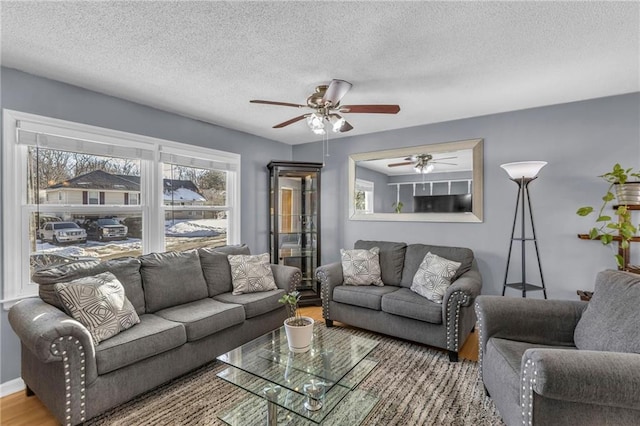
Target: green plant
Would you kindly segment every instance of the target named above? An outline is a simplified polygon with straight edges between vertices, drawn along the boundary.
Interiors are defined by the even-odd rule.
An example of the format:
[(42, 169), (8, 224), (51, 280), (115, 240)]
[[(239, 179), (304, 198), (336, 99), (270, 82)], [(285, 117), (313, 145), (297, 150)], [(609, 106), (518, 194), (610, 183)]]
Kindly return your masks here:
[(401, 213), (403, 206), (404, 206), (402, 202), (398, 201), (397, 204), (395, 201), (392, 205), (396, 213)]
[(287, 309), (290, 318), (294, 318), (287, 323), (293, 326), (303, 326), (308, 323), (300, 316), (298, 309), (298, 304), (301, 296), (300, 292), (296, 291), (292, 291), (285, 294), (277, 301), (280, 303), (284, 304)]
[[(599, 176), (610, 184), (605, 194), (602, 198), (603, 202), (598, 212), (596, 220), (597, 225), (590, 230), (589, 235), (590, 239), (599, 239), (605, 245), (610, 244), (614, 239), (619, 240), (620, 248), (625, 249), (629, 247), (629, 241), (634, 237), (638, 230), (638, 227), (634, 226), (631, 220), (631, 214), (626, 205), (620, 205), (615, 208), (613, 216), (606, 214), (605, 210), (615, 199), (613, 191), (614, 185), (628, 183), (630, 178), (640, 179), (640, 172), (634, 172), (632, 168), (624, 169), (619, 164), (615, 164), (611, 171)], [(595, 211), (594, 207), (588, 206), (578, 208), (576, 213), (581, 216), (586, 216)], [(614, 255), (617, 263), (620, 268), (625, 267), (623, 257), (619, 254)]]

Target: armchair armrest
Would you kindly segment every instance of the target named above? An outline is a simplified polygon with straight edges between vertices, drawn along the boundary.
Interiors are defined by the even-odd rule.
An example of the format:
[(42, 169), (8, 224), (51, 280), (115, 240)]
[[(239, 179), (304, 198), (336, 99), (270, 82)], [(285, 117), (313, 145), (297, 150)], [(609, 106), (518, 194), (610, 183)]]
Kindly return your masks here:
[(588, 303), (580, 301), (529, 299), (481, 295), (476, 298), (476, 308), (480, 329), (479, 339), (481, 355), (483, 353), (487, 342), (492, 337), (496, 337), (542, 344), (562, 346), (574, 346), (573, 336), (575, 327)]
[(543, 397), (558, 400), (640, 410), (640, 354), (581, 350), (538, 348), (531, 348), (524, 353), (522, 364), (522, 378), (524, 382), (523, 401), (528, 405), (533, 397), (533, 392)]
[(35, 355), (42, 363), (62, 362), (67, 352), (70, 359), (81, 359), (86, 369), (86, 382), (91, 384), (97, 377), (97, 371), (95, 357), (95, 350), (92, 338), (85, 326), (67, 315), (59, 309), (37, 298), (30, 298), (19, 302), (10, 309), (8, 317), (10, 324), (21, 341), (22, 345)]
[(316, 278), (320, 283), (321, 287), (321, 292), (323, 311), (323, 316), (326, 320), (330, 320), (329, 313), (329, 304), (332, 299), (333, 291), (336, 286), (342, 285), (344, 280), (341, 261), (328, 264), (318, 267), (315, 272)]
[(287, 292), (293, 291), (299, 284), (302, 277), (300, 269), (296, 267), (275, 264), (271, 264), (271, 268), (274, 278), (276, 284), (278, 288), (285, 290)]

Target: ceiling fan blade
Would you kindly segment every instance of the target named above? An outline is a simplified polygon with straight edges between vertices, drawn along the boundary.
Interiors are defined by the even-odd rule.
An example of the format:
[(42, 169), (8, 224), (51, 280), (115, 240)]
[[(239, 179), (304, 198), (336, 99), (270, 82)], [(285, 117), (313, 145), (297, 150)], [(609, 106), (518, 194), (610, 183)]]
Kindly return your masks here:
[(458, 157), (453, 156), (455, 157), (450, 157), (436, 158), (433, 160), (437, 161), (450, 159), (454, 159)]
[(399, 105), (345, 105), (340, 107), (340, 112), (347, 113), (370, 113), (393, 114), (397, 114), (400, 110)]
[(388, 164), (388, 167), (395, 167), (407, 165), (411, 165), (414, 163), (410, 161), (408, 162), (394, 163)]
[(279, 102), (263, 100), (251, 100), (248, 102), (252, 103), (265, 104), (272, 105), (287, 106), (301, 108), (306, 107), (306, 105), (296, 104), (291, 103)]
[(459, 165), (455, 163), (451, 163), (436, 161), (429, 161), (429, 163), (433, 164), (437, 164), (448, 165), (456, 166)]
[(281, 128), (289, 125), (299, 121), (307, 117), (310, 114), (304, 114), (281, 123), (274, 125), (273, 128)]
[(333, 79), (326, 90), (323, 99), (323, 103), (329, 103), (334, 106), (338, 105), (343, 96), (349, 91), (353, 84), (343, 80)]

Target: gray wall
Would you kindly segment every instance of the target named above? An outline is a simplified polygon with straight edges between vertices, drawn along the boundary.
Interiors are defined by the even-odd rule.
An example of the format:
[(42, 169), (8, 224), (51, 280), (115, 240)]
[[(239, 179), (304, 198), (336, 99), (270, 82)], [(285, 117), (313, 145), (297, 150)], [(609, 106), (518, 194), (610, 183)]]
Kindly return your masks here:
[[(2, 67), (0, 81), (2, 91), (1, 104), (4, 108), (170, 140), (237, 153), (241, 155), (241, 202), (242, 213), (241, 224), (242, 242), (248, 244), (254, 254), (268, 252), (268, 178), (266, 166), (270, 159), (290, 161), (292, 154), (291, 146), (263, 138), (202, 122), (47, 79)], [(0, 315), (0, 346), (1, 352), (0, 379), (2, 383), (20, 376), (20, 343), (8, 324), (7, 313), (4, 309)]]
[[(579, 240), (576, 234), (586, 233), (593, 224), (593, 217), (583, 218), (574, 214), (579, 206), (598, 204), (608, 185), (597, 176), (607, 171), (617, 162), (637, 169), (640, 163), (640, 92), (625, 95), (479, 117), (329, 141), (331, 156), (326, 158), (322, 179), (322, 249), (323, 264), (339, 260), (339, 249), (352, 247), (357, 239), (386, 240), (470, 247), (474, 250), (484, 281), (483, 294), (500, 294), (503, 282), (517, 188), (498, 165), (508, 162), (530, 160), (543, 160), (549, 163), (530, 186), (530, 190), (543, 270), (549, 298), (577, 300), (576, 289), (592, 290), (597, 271), (615, 267), (612, 250), (596, 242)], [(347, 159), (350, 154), (402, 147), (469, 139), (484, 138), (484, 223), (374, 222), (349, 220), (347, 198)], [(294, 160), (317, 160), (322, 156), (320, 142), (294, 146), (293, 153)], [(528, 262), (532, 283), (538, 283), (534, 263)], [(519, 251), (515, 250), (516, 262), (512, 264), (513, 275), (519, 274)], [(634, 263), (639, 263), (640, 244), (636, 244), (632, 251)], [(531, 293), (531, 297), (542, 297), (540, 292)], [(635, 213), (635, 223), (640, 222), (640, 214)], [(357, 127), (357, 117), (353, 116), (352, 124)], [(513, 289), (507, 295), (517, 295)]]

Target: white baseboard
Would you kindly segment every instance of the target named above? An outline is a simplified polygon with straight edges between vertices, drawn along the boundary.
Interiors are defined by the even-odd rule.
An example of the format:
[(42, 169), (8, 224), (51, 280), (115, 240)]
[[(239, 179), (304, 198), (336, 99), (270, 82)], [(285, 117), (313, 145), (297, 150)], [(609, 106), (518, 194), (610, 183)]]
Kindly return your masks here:
[(21, 378), (17, 378), (0, 384), (0, 397), (4, 397), (9, 395), (20, 391), (25, 389), (25, 384)]

